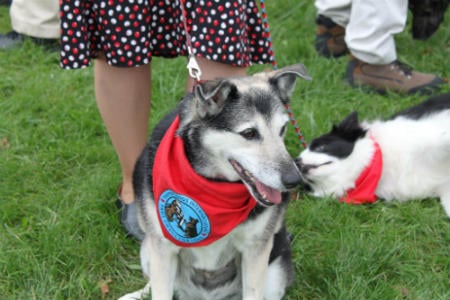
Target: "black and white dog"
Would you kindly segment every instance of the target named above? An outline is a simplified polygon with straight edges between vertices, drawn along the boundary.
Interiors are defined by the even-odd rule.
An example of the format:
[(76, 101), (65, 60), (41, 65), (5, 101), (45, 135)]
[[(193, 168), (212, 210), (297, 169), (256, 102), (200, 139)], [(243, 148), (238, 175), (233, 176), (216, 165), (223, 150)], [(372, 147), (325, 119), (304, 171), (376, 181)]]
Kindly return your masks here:
[(403, 201), (435, 197), (439, 197), (446, 213), (450, 218), (450, 94), (443, 94), (429, 99), (415, 106), (400, 112), (387, 121), (377, 120), (370, 122), (359, 123), (357, 113), (353, 112), (339, 124), (334, 126), (330, 132), (313, 140), (307, 149), (300, 153), (297, 162), (302, 174), (304, 185), (316, 196), (331, 196), (339, 198), (344, 202), (359, 203), (373, 202), (377, 198)]
[(309, 78), (303, 65), (299, 64), (268, 73), (259, 73), (252, 76), (209, 81), (196, 86), (194, 93), (187, 95), (175, 110), (163, 119), (155, 129), (149, 142), (137, 163), (134, 175), (134, 186), (139, 213), (145, 234), (141, 247), (141, 266), (151, 282), (143, 290), (126, 295), (120, 299), (134, 299), (151, 290), (152, 300), (171, 300), (175, 294), (179, 299), (231, 299), (255, 300), (262, 299), (281, 299), (292, 280), (293, 272), (289, 238), (284, 225), (285, 210), (289, 199), (288, 190), (298, 185), (301, 179), (299, 171), (284, 144), (284, 139), (288, 118), (285, 108), (293, 91), (297, 77)]

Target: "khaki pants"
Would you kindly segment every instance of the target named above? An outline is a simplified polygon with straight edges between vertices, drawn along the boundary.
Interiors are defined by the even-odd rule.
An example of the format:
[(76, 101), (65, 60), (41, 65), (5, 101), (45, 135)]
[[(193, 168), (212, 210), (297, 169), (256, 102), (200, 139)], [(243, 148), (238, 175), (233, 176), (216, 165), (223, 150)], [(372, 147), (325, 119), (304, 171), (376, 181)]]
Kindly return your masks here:
[(10, 13), (12, 29), (23, 35), (39, 38), (45, 38), (58, 39), (60, 35), (59, 6), (59, 0), (13, 0), (10, 9)]
[(408, 0), (316, 0), (315, 5), (319, 14), (323, 15), (330, 18), (336, 23), (346, 28), (346, 32), (345, 41), (352, 54), (359, 59), (371, 64), (387, 64), (397, 59), (394, 35), (403, 31), (406, 23), (408, 8)]

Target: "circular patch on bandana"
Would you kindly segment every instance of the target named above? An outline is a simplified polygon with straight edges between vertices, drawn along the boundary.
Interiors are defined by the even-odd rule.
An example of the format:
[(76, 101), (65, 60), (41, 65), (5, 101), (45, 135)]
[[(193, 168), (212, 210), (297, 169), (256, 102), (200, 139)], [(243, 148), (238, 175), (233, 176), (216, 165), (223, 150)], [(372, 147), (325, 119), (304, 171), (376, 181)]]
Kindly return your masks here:
[(161, 194), (158, 203), (158, 210), (162, 224), (170, 235), (176, 240), (180, 242), (193, 244), (202, 241), (207, 238), (210, 232), (210, 222), (205, 212), (195, 201), (188, 197), (176, 193), (170, 190), (167, 190)]

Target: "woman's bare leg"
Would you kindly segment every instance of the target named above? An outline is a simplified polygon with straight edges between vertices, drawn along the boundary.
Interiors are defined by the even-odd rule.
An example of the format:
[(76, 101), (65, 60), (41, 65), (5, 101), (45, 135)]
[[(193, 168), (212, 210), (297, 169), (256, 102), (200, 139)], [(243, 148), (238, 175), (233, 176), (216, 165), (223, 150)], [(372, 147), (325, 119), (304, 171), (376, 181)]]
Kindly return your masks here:
[(97, 102), (99, 110), (105, 124), (107, 131), (118, 156), (122, 172), (122, 183), (121, 198), (124, 203), (128, 204), (134, 201), (134, 194), (132, 184), (132, 176), (136, 160), (140, 154), (146, 143), (148, 136), (148, 125), (150, 112), (151, 90), (151, 69), (149, 65), (139, 67), (123, 68), (115, 67), (108, 65), (104, 59), (98, 58), (95, 62), (94, 68), (95, 88)]

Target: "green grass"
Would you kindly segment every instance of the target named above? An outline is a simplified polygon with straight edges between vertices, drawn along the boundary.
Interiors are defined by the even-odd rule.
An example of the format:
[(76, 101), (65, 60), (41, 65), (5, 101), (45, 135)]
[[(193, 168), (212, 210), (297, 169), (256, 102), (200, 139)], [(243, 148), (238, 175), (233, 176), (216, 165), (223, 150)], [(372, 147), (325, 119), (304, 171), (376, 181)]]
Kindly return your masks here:
[[(110, 291), (102, 298), (113, 299), (142, 287), (144, 283), (139, 266), (139, 245), (126, 238), (119, 223), (114, 203), (116, 188), (120, 180), (120, 172), (117, 160), (97, 110), (94, 96), (92, 68), (70, 71), (59, 69), (57, 55), (28, 42), (23, 47), (10, 51), (0, 51), (0, 299), (102, 299), (101, 286), (107, 284)], [(287, 223), (294, 236), (293, 244), (296, 278), (285, 299), (372, 299), (450, 300), (450, 223), (437, 200), (363, 206), (344, 205), (330, 199), (315, 199), (299, 193), (298, 200), (290, 204)], [(289, 1), (268, 2), (267, 9), (273, 37), (274, 47), (279, 66), (301, 62), (306, 65), (313, 80), (309, 82), (299, 80), (292, 104), (293, 110), (307, 141), (329, 129), (331, 125), (353, 110), (358, 110), (362, 118), (384, 117), (423, 99), (419, 96), (377, 95), (350, 88), (343, 83), (347, 58), (327, 60), (318, 56), (314, 50), (315, 10), (311, 1)], [(400, 59), (420, 70), (450, 77), (450, 13), (447, 12), (445, 22), (434, 36), (426, 42), (412, 40), (408, 30), (396, 37)], [(153, 65), (153, 94), (151, 127), (183, 97), (185, 59), (155, 59)], [(291, 126), (287, 142), (290, 152), (296, 156), (301, 148)], [(0, 33), (10, 30), (8, 9), (0, 6)], [(256, 65), (251, 72), (264, 68)]]

